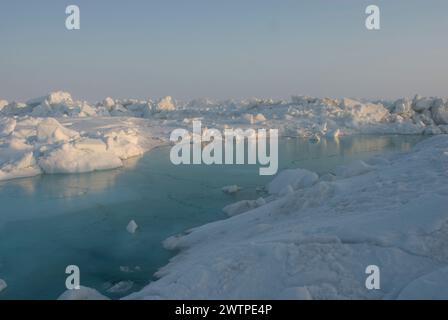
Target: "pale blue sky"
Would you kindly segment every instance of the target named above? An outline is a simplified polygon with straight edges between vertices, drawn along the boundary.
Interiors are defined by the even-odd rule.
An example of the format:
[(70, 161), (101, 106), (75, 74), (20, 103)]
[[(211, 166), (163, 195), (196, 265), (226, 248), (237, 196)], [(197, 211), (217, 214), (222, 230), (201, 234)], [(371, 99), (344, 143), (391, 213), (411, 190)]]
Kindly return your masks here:
[[(144, 98), (170, 95), (182, 99), (201, 97), (221, 98), (262, 97), (288, 97), (292, 94), (339, 97), (352, 96), (371, 98), (382, 97), (391, 98), (416, 94), (447, 96), (448, 72), (448, 0), (369, 0), (307, 0), (130, 0), (126, 1), (96, 0), (46, 0), (34, 1), (16, 0), (0, 3), (0, 98), (23, 100), (58, 89), (70, 91), (78, 99), (99, 100), (106, 96)], [(377, 4), (382, 10), (382, 31), (370, 32), (364, 28), (365, 9), (368, 4)], [(67, 31), (65, 27), (65, 6), (76, 3), (81, 8), (81, 31)]]

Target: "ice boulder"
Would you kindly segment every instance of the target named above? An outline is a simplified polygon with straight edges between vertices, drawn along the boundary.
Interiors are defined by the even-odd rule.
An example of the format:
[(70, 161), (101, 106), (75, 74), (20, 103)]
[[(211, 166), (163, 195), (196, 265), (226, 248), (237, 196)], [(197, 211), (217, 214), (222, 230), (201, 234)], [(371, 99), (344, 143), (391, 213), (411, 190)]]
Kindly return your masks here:
[(50, 151), (38, 160), (39, 165), (45, 173), (53, 174), (56, 173), (82, 173), (120, 168), (123, 165), (121, 159), (111, 152), (102, 151), (103, 146), (99, 143), (82, 141), (78, 144), (66, 143), (59, 147)]
[(73, 100), (70, 93), (62, 91), (55, 91), (57, 92), (52, 92), (45, 96), (29, 100), (25, 103), (29, 106), (37, 106), (47, 101), (49, 105), (66, 104), (72, 104)]
[(68, 141), (75, 138), (79, 137), (79, 133), (73, 130), (68, 129), (61, 125), (56, 119), (52, 118), (46, 118), (39, 123), (37, 127), (37, 138), (40, 143), (54, 143), (64, 141)]
[(351, 109), (356, 107), (362, 105), (362, 103), (356, 100), (348, 98), (343, 98), (341, 102), (340, 107), (343, 109)]
[(50, 105), (63, 104), (69, 104), (73, 103), (73, 101), (70, 93), (62, 91), (51, 92), (47, 97), (47, 101), (48, 101)]
[(2, 109), (8, 105), (8, 101), (4, 100), (0, 100), (0, 113)]
[(309, 171), (305, 169), (288, 169), (281, 172), (269, 183), (268, 188), (268, 193), (275, 195), (279, 195), (283, 194), (290, 188), (297, 190), (303, 188), (309, 187), (315, 184), (319, 179), (318, 175), (316, 173)]
[(7, 288), (7, 283), (2, 279), (0, 279), (0, 293)]
[(16, 120), (12, 118), (0, 118), (0, 138), (3, 137), (9, 136), (14, 130), (16, 126)]
[(41, 174), (41, 169), (36, 165), (36, 160), (32, 152), (25, 152), (27, 153), (17, 155), (12, 159), (0, 165), (0, 181), (13, 179), (20, 178), (30, 177), (35, 176)]
[(222, 188), (222, 192), (223, 192), (227, 194), (234, 194), (241, 190), (242, 189), (238, 186), (236, 185), (232, 185), (230, 186), (226, 186)]
[(417, 95), (414, 99), (412, 105), (413, 110), (417, 112), (422, 112), (429, 109), (432, 105), (433, 103), (433, 99), (424, 97), (421, 97)]
[(31, 111), (32, 109), (33, 108), (23, 103), (13, 102), (12, 102), (0, 109), (1, 114), (7, 116), (24, 116), (28, 115)]
[(138, 227), (137, 223), (133, 220), (131, 220), (128, 224), (126, 228), (127, 231), (131, 234), (135, 234), (136, 230), (137, 232)]
[(157, 104), (157, 110), (160, 111), (174, 111), (176, 108), (176, 106), (171, 96), (167, 96), (163, 98), (159, 100), (159, 101)]
[(403, 117), (410, 117), (412, 114), (413, 113), (412, 106), (411, 102), (407, 99), (400, 99), (396, 101), (395, 101), (392, 112)]
[(352, 107), (346, 107), (348, 112), (352, 117), (354, 122), (361, 123), (375, 123), (382, 122), (390, 112), (381, 104), (366, 103), (368, 104), (359, 104)]
[(436, 125), (447, 125), (448, 123), (448, 104), (443, 102), (443, 100), (437, 100), (437, 102), (431, 109), (432, 118)]
[(115, 101), (110, 97), (106, 97), (103, 101), (102, 105), (108, 109), (109, 110), (111, 110), (115, 105)]
[(255, 115), (253, 119), (255, 123), (265, 122), (267, 120), (265, 116), (263, 114), (259, 113), (260, 114)]
[(91, 106), (86, 102), (81, 102), (77, 104), (76, 104), (74, 109), (69, 110), (69, 114), (70, 116), (89, 117), (95, 116), (97, 113), (96, 109)]
[(141, 155), (145, 152), (139, 144), (139, 137), (136, 131), (130, 130), (125, 131), (121, 130), (117, 132), (110, 132), (104, 135), (106, 142), (107, 146), (107, 150), (111, 152), (121, 159), (124, 160)]
[(59, 296), (58, 300), (98, 300), (96, 301), (103, 300), (110, 300), (109, 298), (101, 294), (96, 290), (91, 288), (81, 286), (80, 289), (76, 290), (68, 290), (64, 292), (61, 296)]

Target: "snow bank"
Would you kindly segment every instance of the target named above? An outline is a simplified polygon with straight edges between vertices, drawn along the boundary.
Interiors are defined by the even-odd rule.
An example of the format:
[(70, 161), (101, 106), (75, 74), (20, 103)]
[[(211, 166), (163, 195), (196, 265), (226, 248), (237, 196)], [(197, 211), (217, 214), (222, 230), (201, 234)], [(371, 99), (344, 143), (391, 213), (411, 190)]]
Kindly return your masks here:
[[(160, 279), (151, 283), (141, 291), (130, 295), (126, 299), (344, 299), (448, 298), (446, 284), (448, 260), (448, 217), (445, 212), (448, 207), (448, 136), (437, 136), (418, 144), (410, 153), (394, 155), (352, 166), (348, 173), (323, 181), (309, 183), (286, 195), (267, 198), (264, 204), (240, 202), (232, 206), (235, 211), (246, 211), (226, 220), (215, 222), (190, 230), (185, 234), (169, 238), (163, 243), (167, 249), (181, 252), (155, 274)], [(381, 290), (366, 290), (366, 267), (370, 265), (377, 265), (381, 271)], [(296, 181), (280, 173), (273, 185), (274, 192)], [(299, 170), (297, 177), (303, 176)]]

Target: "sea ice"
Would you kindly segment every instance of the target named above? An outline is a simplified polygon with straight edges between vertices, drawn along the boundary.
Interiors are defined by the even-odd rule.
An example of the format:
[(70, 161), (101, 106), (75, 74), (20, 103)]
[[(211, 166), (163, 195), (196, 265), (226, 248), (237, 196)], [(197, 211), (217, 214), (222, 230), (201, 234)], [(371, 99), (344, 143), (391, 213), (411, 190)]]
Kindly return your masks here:
[[(211, 223), (191, 230), (187, 233), (167, 239), (164, 244), (167, 249), (181, 252), (155, 274), (159, 279), (138, 292), (129, 295), (124, 299), (158, 299), (162, 298), (181, 299), (332, 299), (446, 299), (446, 264), (448, 260), (447, 242), (448, 222), (446, 211), (448, 204), (448, 170), (448, 138), (442, 135), (424, 140), (408, 153), (389, 156), (381, 161), (373, 160), (374, 170), (366, 162), (353, 166), (337, 180), (316, 182), (297, 190), (292, 194), (277, 196), (258, 208), (253, 202), (245, 201), (226, 207), (232, 218)], [(365, 268), (373, 264), (379, 266), (381, 271), (381, 290), (367, 290)], [(292, 182), (276, 177), (275, 191)]]
[(229, 185), (231, 186), (226, 186), (222, 188), (222, 191), (227, 194), (234, 194), (240, 191), (242, 189), (239, 186), (235, 185)]
[[(255, 99), (213, 101), (209, 99), (198, 99), (186, 102), (176, 101), (170, 96), (155, 100), (119, 99), (108, 97), (101, 102), (94, 104), (73, 99), (69, 92), (58, 91), (26, 102), (27, 103), (0, 101), (0, 162), (14, 166), (13, 161), (18, 158), (17, 146), (32, 152), (40, 171), (46, 173), (67, 172), (83, 172), (115, 168), (121, 165), (118, 160), (124, 160), (141, 155), (155, 146), (168, 143), (170, 132), (175, 128), (187, 128), (193, 120), (202, 120), (204, 127), (231, 128), (236, 126), (272, 128), (279, 129), (280, 136), (296, 136), (305, 137), (318, 144), (323, 136), (337, 138), (341, 135), (362, 134), (419, 134), (434, 135), (448, 132), (448, 109), (447, 99), (417, 96), (412, 100), (404, 98), (395, 101), (371, 102), (352, 99), (324, 99), (302, 96), (293, 96), (290, 100)], [(28, 167), (21, 172), (17, 170), (8, 169), (9, 174), (3, 174), (0, 179), (11, 179), (30, 175)], [(74, 157), (96, 158), (100, 159), (89, 165), (84, 160), (74, 160)], [(63, 151), (56, 151), (64, 144), (68, 144)], [(69, 165), (67, 161), (74, 161), (73, 165)], [(106, 152), (101, 141), (106, 144)]]
[(138, 228), (138, 227), (137, 223), (133, 220), (131, 220), (127, 226), (126, 229), (130, 234), (134, 234)]
[(281, 172), (269, 183), (268, 188), (268, 192), (271, 194), (279, 194), (284, 193), (289, 186), (294, 190), (302, 188), (309, 187), (313, 185), (317, 182), (319, 178), (317, 174), (313, 172), (303, 169), (289, 169)]
[(16, 120), (12, 118), (0, 118), (0, 138), (8, 136), (13, 132), (16, 126)]

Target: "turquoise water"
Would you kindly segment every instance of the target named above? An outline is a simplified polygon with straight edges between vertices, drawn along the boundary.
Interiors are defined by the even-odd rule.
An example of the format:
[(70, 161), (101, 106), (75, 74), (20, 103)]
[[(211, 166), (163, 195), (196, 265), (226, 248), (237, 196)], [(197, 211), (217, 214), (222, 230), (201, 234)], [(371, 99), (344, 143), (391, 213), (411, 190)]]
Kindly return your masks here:
[[(163, 249), (161, 242), (168, 237), (205, 223), (225, 218), (221, 210), (225, 205), (239, 200), (258, 198), (257, 187), (265, 185), (273, 178), (258, 176), (258, 166), (174, 166), (169, 162), (169, 147), (160, 147), (141, 158), (128, 161), (125, 167), (117, 170), (77, 175), (51, 175), (5, 182), (0, 182), (0, 278), (8, 282), (8, 288), (0, 294), (0, 299), (55, 299), (65, 290), (66, 266), (75, 264), (81, 268), (81, 285), (92, 287), (112, 298), (119, 298), (141, 288), (153, 279), (154, 272), (167, 263), (174, 253)], [(307, 140), (295, 139), (282, 139), (279, 144), (279, 156), (280, 168), (306, 168), (322, 174), (331, 171), (338, 165), (384, 153), (406, 151), (423, 138), (412, 136), (359, 136), (343, 138), (339, 140), (323, 140), (318, 144), (310, 144)], [(108, 288), (121, 281), (131, 281), (135, 284), (127, 292), (113, 293), (107, 292)], [(226, 195), (220, 190), (223, 186), (236, 184), (244, 188), (238, 195)], [(126, 230), (127, 223), (133, 219), (139, 224), (139, 231), (132, 236)]]

